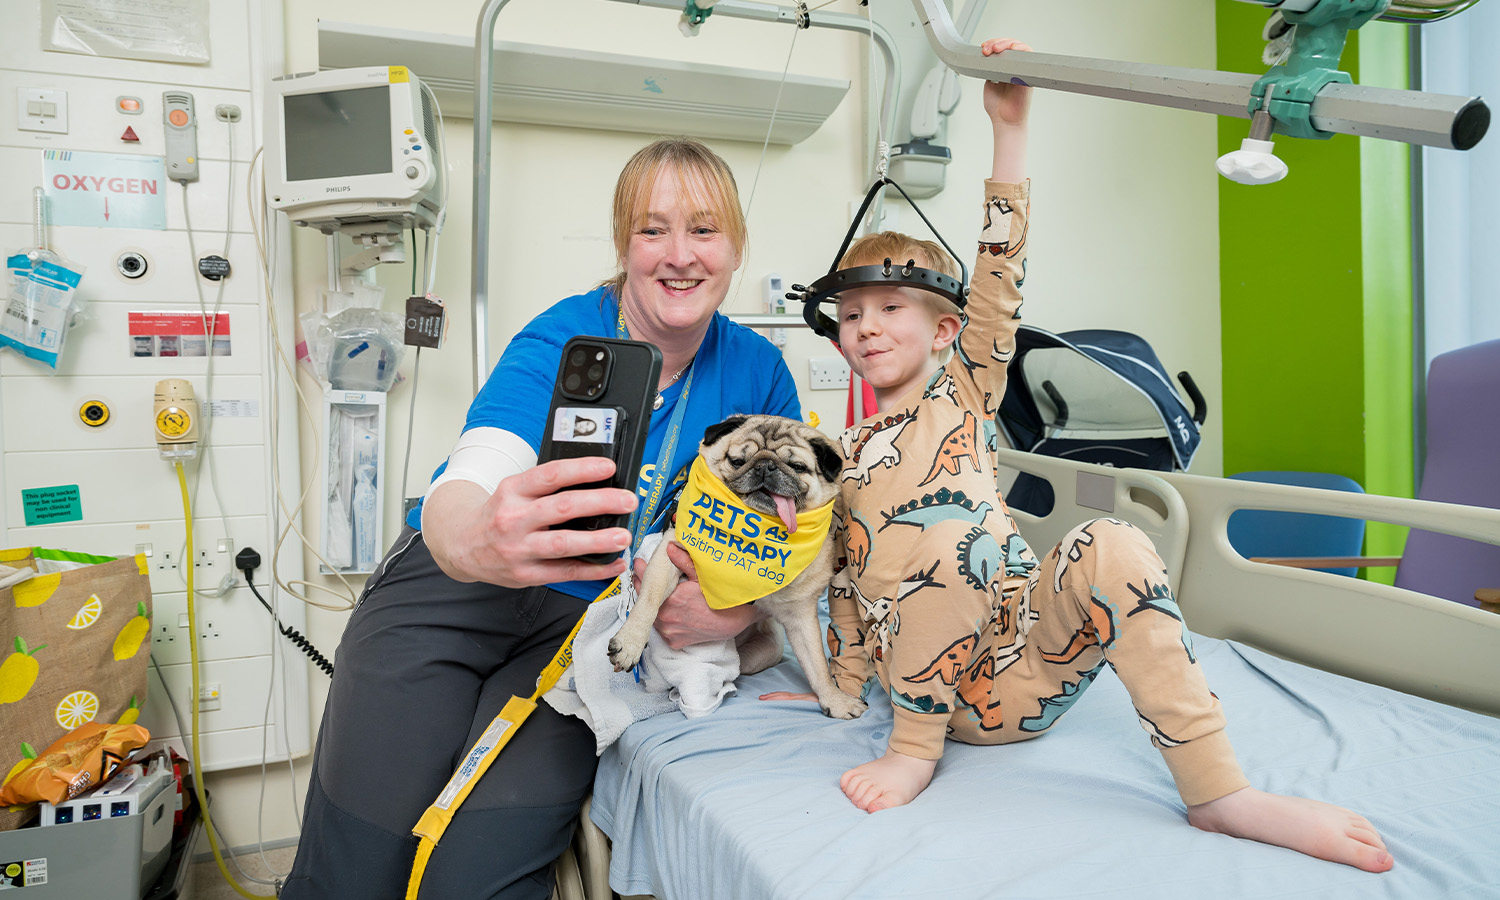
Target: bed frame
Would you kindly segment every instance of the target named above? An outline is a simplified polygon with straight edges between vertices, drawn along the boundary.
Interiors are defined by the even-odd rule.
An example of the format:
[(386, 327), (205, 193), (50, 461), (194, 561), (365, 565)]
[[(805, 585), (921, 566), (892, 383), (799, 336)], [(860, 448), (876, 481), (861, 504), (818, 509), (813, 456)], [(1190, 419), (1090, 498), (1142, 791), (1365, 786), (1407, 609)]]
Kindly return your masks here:
[[(1077, 523), (1104, 515), (1126, 520), (1150, 534), (1165, 562), (1186, 620), (1196, 633), (1242, 642), (1301, 664), (1493, 716), (1500, 716), (1500, 615), (1422, 594), (1364, 580), (1244, 560), (1229, 546), (1227, 520), (1237, 509), (1259, 509), (1352, 517), (1418, 528), (1500, 545), (1500, 510), (1198, 476), (1082, 464), (1011, 450), (1000, 450), (999, 465), (1048, 479), (1056, 497), (1053, 510), (1043, 518), (1014, 512), (1023, 533), (1034, 548), (1051, 548)], [(609, 841), (590, 819), (587, 803), (572, 847), (558, 860), (556, 897), (562, 900), (609, 900)]]

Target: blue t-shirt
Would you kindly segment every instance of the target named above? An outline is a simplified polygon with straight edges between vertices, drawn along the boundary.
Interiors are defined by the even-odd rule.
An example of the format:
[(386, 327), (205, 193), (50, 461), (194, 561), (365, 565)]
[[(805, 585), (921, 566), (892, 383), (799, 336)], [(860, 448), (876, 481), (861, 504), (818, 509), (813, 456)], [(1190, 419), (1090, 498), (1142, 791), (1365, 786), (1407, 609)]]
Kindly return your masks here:
[[(563, 345), (575, 335), (614, 337), (617, 333), (618, 304), (613, 290), (602, 286), (585, 294), (566, 298), (532, 320), (509, 344), (470, 408), (464, 428), (493, 427), (517, 434), (539, 453)], [(776, 347), (759, 335), (716, 312), (691, 369), (691, 387), (679, 439), (670, 460), (674, 489), (661, 499), (653, 517), (667, 507), (676, 487), (680, 486), (706, 429), (733, 414), (772, 414), (801, 419), (800, 404), (792, 377)], [(663, 407), (652, 414), (637, 490), (645, 503), (670, 420), (689, 378), (685, 375), (662, 392)], [(594, 599), (607, 585), (602, 581), (555, 583), (552, 588), (581, 598)], [(420, 505), (409, 513), (408, 524), (420, 530), (422, 509)], [(446, 460), (434, 474), (434, 479), (446, 469)]]

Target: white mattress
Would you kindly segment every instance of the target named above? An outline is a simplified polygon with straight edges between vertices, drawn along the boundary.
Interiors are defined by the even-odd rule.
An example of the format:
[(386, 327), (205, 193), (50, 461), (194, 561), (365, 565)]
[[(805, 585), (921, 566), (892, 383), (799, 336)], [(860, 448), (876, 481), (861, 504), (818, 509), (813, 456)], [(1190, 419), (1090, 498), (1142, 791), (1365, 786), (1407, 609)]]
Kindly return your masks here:
[(613, 841), (610, 884), (620, 894), (653, 894), (664, 900), (779, 900), (783, 898), (1212, 898), (1500, 898), (1500, 721), (1279, 660), (1243, 645), (1198, 636), (1194, 642), (1212, 688), (1225, 704), (1231, 738), (1252, 784), (1263, 789), (1334, 802), (1365, 814), (1381, 832), (1397, 863), (1391, 872), (1377, 876), (1269, 846), (1193, 830), (1159, 755), (1138, 725), (1122, 685), (1107, 668), (1051, 733), (1011, 746), (977, 747), (949, 742), (933, 783), (912, 805), (871, 815), (853, 808), (837, 787), (841, 773), (882, 753), (891, 724), (890, 706), (876, 690), (873, 706), (859, 721), (825, 719), (813, 703), (759, 702), (758, 693), (808, 689), (794, 661), (740, 680), (740, 691), (708, 718), (689, 721), (674, 713), (635, 724), (602, 757), (593, 798), (593, 819)]

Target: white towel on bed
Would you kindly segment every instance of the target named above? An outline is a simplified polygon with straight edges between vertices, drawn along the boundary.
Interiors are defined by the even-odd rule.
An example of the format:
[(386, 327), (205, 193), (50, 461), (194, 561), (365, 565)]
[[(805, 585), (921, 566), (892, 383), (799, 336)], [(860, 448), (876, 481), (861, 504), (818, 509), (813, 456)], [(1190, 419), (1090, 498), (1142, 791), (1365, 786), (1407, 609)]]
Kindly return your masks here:
[[(733, 640), (697, 644), (676, 651), (653, 629), (642, 656), (639, 681), (634, 672), (615, 672), (608, 656), (608, 643), (626, 619), (635, 598), (627, 583), (617, 596), (591, 604), (574, 642), (573, 661), (556, 686), (542, 697), (557, 711), (583, 719), (596, 734), (596, 754), (602, 754), (631, 723), (678, 709), (689, 718), (711, 714), (731, 691), (739, 674), (739, 657)], [(648, 560), (661, 538), (660, 534), (646, 537), (639, 554)]]

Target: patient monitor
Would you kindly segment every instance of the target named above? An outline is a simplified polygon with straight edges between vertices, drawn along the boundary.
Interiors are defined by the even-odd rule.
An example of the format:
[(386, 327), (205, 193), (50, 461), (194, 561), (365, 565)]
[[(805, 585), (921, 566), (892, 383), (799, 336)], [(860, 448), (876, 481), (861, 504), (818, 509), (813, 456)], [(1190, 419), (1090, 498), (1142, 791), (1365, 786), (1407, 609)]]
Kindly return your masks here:
[(430, 94), (404, 66), (379, 66), (285, 76), (273, 80), (266, 101), (266, 194), (271, 207), (285, 212), (296, 223), (330, 234), (339, 231), (356, 235), (413, 228), (431, 229), (437, 222), (441, 204), (443, 169)]

